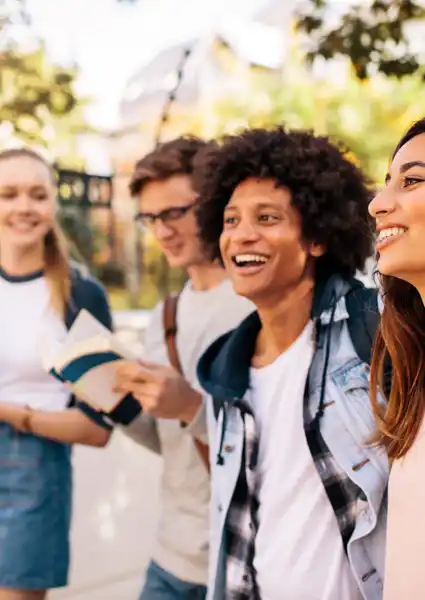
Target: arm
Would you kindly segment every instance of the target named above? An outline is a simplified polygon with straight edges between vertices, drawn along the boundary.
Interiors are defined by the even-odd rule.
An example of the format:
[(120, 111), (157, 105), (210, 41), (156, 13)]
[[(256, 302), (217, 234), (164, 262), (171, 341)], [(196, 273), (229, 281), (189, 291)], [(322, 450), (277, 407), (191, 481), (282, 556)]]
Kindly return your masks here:
[[(142, 411), (130, 424), (120, 427), (121, 432), (136, 443), (141, 445), (155, 453), (161, 454), (161, 446), (155, 417)], [(144, 335), (144, 354), (147, 355), (155, 351), (158, 341), (158, 337), (160, 322), (160, 317), (162, 310), (162, 304), (158, 304), (153, 311)]]
[(95, 423), (76, 407), (64, 411), (52, 412), (30, 409), (29, 407), (0, 403), (0, 420), (8, 423), (19, 431), (32, 434), (56, 441), (71, 444), (79, 443), (80, 444), (101, 447), (105, 446), (111, 436), (111, 430)]
[(207, 409), (206, 402), (209, 400), (204, 396), (199, 396), (199, 405), (194, 403), (190, 412), (185, 415), (186, 419), (181, 419), (187, 424), (187, 431), (205, 445), (208, 445), (207, 414)]

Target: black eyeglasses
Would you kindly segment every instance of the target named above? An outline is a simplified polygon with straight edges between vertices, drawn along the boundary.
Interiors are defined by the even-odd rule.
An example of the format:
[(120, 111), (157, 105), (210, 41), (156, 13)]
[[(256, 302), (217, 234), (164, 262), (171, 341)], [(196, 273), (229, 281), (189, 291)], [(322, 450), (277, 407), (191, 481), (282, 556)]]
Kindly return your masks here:
[(163, 223), (167, 223), (176, 221), (186, 215), (197, 203), (196, 201), (188, 205), (166, 209), (157, 213), (150, 213), (138, 212), (134, 218), (137, 223), (142, 230), (151, 228), (158, 219)]

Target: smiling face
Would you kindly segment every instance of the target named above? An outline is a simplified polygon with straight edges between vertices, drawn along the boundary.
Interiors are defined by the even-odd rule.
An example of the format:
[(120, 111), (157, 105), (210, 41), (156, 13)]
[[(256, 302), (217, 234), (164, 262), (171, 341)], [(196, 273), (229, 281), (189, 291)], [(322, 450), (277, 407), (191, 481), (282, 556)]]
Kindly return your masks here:
[(224, 212), (224, 225), (220, 240), (220, 249), (224, 264), (233, 282), (235, 290), (239, 295), (247, 297), (259, 306), (264, 303), (279, 302), (287, 290), (297, 286), (307, 273), (311, 271), (309, 258), (323, 255), (322, 248), (314, 244), (308, 244), (301, 239), (301, 216), (291, 203), (291, 193), (283, 187), (276, 188), (274, 180), (266, 179), (262, 180), (250, 178), (244, 181), (236, 187)]
[(144, 185), (139, 195), (139, 215), (146, 215), (150, 221), (149, 229), (159, 244), (170, 265), (176, 268), (188, 268), (206, 261), (199, 238), (195, 212), (196, 193), (193, 189), (190, 178), (186, 175), (175, 175), (163, 180), (151, 181)]
[(413, 285), (424, 285), (425, 279), (425, 133), (415, 137), (400, 148), (393, 160), (386, 178), (386, 187), (378, 193), (369, 206), (370, 213), (376, 220), (378, 234), (377, 249), (379, 253), (378, 268), (383, 275), (393, 276), (407, 281)]
[(0, 162), (0, 247), (20, 251), (36, 250), (40, 245), (44, 245), (44, 240), (47, 234), (51, 230), (54, 219), (54, 186), (49, 168), (41, 161), (31, 157), (22, 155), (3, 158)]

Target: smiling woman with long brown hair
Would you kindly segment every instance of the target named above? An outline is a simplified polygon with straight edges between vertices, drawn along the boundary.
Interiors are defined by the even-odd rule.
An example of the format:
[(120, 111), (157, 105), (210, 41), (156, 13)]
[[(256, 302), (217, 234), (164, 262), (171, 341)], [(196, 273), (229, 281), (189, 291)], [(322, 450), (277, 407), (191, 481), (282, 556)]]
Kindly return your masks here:
[[(375, 393), (375, 407), (379, 425), (379, 440), (386, 449), (393, 464), (389, 489), (389, 515), (385, 588), (384, 600), (398, 600), (404, 598), (419, 600), (425, 597), (425, 571), (423, 561), (425, 553), (425, 532), (423, 527), (425, 504), (425, 427), (423, 420), (425, 409), (425, 118), (412, 126), (397, 145), (386, 178), (386, 184), (370, 204), (370, 213), (376, 219), (378, 264), (384, 300), (384, 306), (380, 330), (376, 341), (371, 373), (372, 396)], [(383, 368), (384, 357), (388, 352), (393, 366), (391, 392), (384, 414), (380, 411), (376, 398)]]

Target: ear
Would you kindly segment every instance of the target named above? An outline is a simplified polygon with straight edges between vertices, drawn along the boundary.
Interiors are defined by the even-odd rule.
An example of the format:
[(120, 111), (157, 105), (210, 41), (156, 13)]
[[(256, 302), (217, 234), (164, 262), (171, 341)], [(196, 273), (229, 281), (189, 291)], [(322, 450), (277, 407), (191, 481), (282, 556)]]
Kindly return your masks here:
[(311, 243), (309, 247), (309, 255), (315, 258), (318, 258), (324, 255), (326, 251), (325, 245), (316, 243)]

